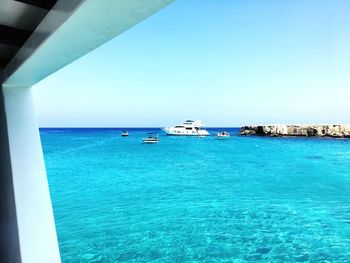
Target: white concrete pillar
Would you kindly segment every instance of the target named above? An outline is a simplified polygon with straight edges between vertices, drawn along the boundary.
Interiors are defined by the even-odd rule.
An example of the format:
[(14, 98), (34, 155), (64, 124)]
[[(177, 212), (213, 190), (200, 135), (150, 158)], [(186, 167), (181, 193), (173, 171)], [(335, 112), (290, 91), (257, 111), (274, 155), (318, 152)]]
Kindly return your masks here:
[(61, 262), (57, 238), (52, 207), (42, 150), (38, 126), (30, 87), (17, 87), (4, 85), (3, 88), (10, 154), (17, 219), (18, 227), (19, 243), (21, 255), (21, 259), (23, 263), (54, 263)]

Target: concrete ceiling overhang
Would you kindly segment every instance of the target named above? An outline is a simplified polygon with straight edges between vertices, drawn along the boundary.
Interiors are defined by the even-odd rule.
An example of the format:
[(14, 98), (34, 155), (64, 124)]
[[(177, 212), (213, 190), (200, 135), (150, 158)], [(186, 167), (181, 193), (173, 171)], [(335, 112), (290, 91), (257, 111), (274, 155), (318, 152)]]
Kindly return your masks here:
[(56, 2), (58, 0), (0, 0), (0, 71), (2, 71), (34, 31), (48, 12)]
[(23, 0), (19, 1), (9, 0), (0, 0), (0, 82), (7, 86), (30, 86), (96, 48), (166, 6), (175, 0), (70, 0)]

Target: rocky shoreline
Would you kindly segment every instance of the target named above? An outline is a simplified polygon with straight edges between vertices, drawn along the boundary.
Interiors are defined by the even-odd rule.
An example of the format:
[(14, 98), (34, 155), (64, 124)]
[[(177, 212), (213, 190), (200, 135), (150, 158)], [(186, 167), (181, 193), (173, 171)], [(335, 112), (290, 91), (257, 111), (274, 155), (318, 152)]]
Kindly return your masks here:
[(258, 135), (263, 136), (282, 137), (286, 136), (317, 137), (345, 138), (350, 138), (350, 125), (263, 125), (261, 126), (245, 126), (241, 127), (239, 134), (242, 135)]

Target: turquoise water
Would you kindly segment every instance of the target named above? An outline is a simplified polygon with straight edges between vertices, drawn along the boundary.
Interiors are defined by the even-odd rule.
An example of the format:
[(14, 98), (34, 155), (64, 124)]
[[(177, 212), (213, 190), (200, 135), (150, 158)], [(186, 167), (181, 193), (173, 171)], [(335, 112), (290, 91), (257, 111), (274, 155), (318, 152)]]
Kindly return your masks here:
[(41, 134), (62, 259), (63, 263), (74, 262), (350, 262), (350, 140), (292, 138), (232, 137), (228, 140), (217, 140), (213, 137), (203, 138), (173, 137), (161, 136), (159, 145), (147, 145), (140, 143), (147, 130), (129, 129), (130, 136), (126, 138), (120, 137), (120, 129), (42, 129)]

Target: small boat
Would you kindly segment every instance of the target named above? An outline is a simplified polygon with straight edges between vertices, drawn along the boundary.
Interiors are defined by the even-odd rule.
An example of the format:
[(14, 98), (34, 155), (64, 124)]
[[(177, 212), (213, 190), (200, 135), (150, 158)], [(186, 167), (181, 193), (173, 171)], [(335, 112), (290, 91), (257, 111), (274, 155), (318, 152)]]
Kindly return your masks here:
[(121, 134), (122, 137), (126, 137), (129, 136), (128, 131), (122, 131)]
[(142, 139), (143, 143), (148, 144), (154, 144), (159, 142), (158, 134), (156, 133), (148, 133), (148, 137)]
[(225, 131), (222, 131), (216, 134), (216, 139), (226, 139), (230, 138), (230, 133), (229, 133)]

